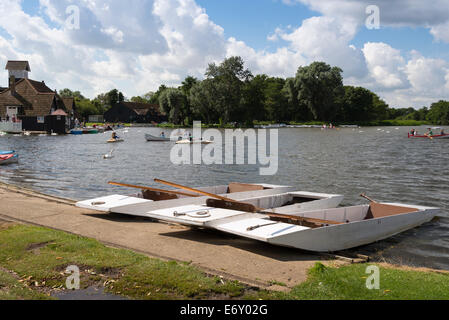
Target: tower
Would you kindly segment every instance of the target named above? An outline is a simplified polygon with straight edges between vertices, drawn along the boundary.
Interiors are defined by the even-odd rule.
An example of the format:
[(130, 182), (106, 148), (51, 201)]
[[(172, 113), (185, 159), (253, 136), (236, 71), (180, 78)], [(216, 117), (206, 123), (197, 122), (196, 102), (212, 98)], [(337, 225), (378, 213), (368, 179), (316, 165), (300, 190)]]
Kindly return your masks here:
[(8, 79), (12, 79), (10, 78), (14, 75), (15, 81), (17, 81), (24, 78), (28, 79), (28, 73), (31, 72), (30, 66), (28, 61), (13, 61), (11, 60), (7, 62), (5, 69), (8, 70), (9, 74), (8, 75)]

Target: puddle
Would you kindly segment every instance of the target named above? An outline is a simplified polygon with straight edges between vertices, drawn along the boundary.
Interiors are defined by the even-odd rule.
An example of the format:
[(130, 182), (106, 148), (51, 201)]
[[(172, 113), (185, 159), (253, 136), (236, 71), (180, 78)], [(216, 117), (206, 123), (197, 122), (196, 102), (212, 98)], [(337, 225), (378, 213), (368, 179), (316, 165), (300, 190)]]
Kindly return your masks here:
[(73, 290), (55, 293), (51, 296), (60, 300), (128, 300), (127, 298), (120, 296), (105, 293), (103, 288), (91, 287), (81, 290)]

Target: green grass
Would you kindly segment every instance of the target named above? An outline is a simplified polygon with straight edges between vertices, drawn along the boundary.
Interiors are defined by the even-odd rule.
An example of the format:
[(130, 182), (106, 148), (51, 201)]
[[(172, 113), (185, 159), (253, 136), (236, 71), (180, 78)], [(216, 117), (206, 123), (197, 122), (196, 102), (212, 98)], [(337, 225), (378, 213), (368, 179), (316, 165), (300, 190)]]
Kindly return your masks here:
[(48, 296), (40, 293), (33, 290), (26, 286), (17, 279), (12, 275), (4, 271), (0, 270), (0, 300), (45, 300), (52, 299)]
[(430, 123), (426, 121), (408, 120), (379, 120), (377, 121), (362, 122), (354, 123), (363, 126), (408, 126), (412, 127), (413, 126), (417, 127), (423, 125), (431, 125)]
[[(48, 299), (48, 293), (63, 287), (68, 275), (64, 273), (66, 266), (77, 265), (81, 271), (81, 289), (93, 286), (104, 286), (107, 293), (121, 295), (134, 299), (231, 299), (320, 300), (364, 300), (449, 299), (449, 274), (398, 269), (380, 266), (380, 290), (367, 290), (366, 285), (368, 264), (349, 265), (337, 268), (325, 266), (319, 262), (309, 270), (308, 280), (290, 290), (281, 282), (275, 279), (270, 284), (284, 287), (289, 292), (275, 292), (264, 290), (253, 290), (236, 281), (228, 281), (218, 277), (208, 275), (190, 264), (154, 259), (128, 250), (109, 248), (97, 241), (45, 228), (22, 225), (14, 225), (0, 230), (0, 299)], [(16, 272), (14, 276), (5, 270)]]
[(198, 269), (185, 263), (169, 262), (149, 258), (143, 255), (126, 250), (108, 248), (95, 240), (84, 238), (58, 231), (29, 226), (17, 225), (0, 232), (0, 266), (8, 270), (15, 271), (22, 279), (26, 279), (29, 284), (37, 282), (41, 287), (43, 282), (47, 288), (54, 288), (64, 286), (67, 277), (64, 273), (66, 267), (73, 264), (81, 268), (81, 287), (85, 288), (94, 284), (107, 282), (106, 292), (124, 295), (132, 298), (145, 299), (195, 299), (219, 297), (230, 298), (242, 296), (245, 292), (245, 287), (241, 284), (231, 281), (223, 281), (219, 278), (206, 275)]
[(281, 294), (277, 297), (282, 299), (319, 300), (449, 300), (449, 274), (442, 274), (434, 272), (411, 271), (392, 268), (380, 267), (379, 279), (380, 289), (369, 290), (366, 286), (367, 278), (372, 274), (367, 274), (366, 270), (369, 264), (359, 264), (346, 266), (338, 268), (326, 267), (318, 262), (314, 267), (309, 270), (309, 276), (308, 281), (296, 287), (290, 292), (286, 294)]

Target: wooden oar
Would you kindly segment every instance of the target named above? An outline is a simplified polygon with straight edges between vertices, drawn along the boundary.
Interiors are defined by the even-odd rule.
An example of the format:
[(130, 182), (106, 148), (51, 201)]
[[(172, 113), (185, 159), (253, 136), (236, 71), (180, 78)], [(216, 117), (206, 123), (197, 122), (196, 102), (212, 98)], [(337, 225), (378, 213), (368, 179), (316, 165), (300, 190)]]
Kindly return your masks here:
[(146, 190), (157, 192), (166, 193), (170, 194), (186, 196), (191, 197), (198, 197), (197, 195), (191, 194), (186, 193), (182, 192), (167, 190), (160, 189), (142, 186), (133, 185), (115, 182), (108, 182), (108, 184), (113, 185), (125, 187), (133, 188), (137, 189)]
[(309, 218), (307, 218), (290, 215), (279, 214), (267, 212), (266, 209), (256, 207), (250, 204), (238, 201), (214, 194), (181, 185), (175, 183), (162, 180), (158, 179), (154, 179), (155, 182), (178, 188), (186, 190), (221, 200), (223, 202), (214, 201), (211, 198), (208, 202), (207, 201), (208, 205), (229, 208), (238, 205), (241, 210), (240, 211), (260, 213), (265, 214), (273, 218), (286, 219), (299, 221), (305, 224), (319, 226), (319, 224), (342, 224), (338, 222)]
[(225, 201), (240, 203), (240, 202), (234, 200), (229, 198), (210, 193), (196, 189), (170, 182), (158, 179), (154, 179), (155, 182), (163, 184), (169, 186), (199, 194), (213, 198), (218, 199)]
[(360, 196), (370, 201), (370, 202), (377, 203), (378, 203), (378, 202), (374, 200), (369, 197), (364, 193), (363, 192)]

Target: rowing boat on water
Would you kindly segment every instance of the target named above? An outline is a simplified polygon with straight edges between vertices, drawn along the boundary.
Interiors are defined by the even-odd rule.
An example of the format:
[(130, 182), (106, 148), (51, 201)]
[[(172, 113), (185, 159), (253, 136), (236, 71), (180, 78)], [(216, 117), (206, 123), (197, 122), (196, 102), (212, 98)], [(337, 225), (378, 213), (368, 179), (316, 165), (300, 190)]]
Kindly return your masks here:
[(4, 165), (13, 163), (17, 163), (18, 161), (18, 155), (14, 153), (10, 153), (12, 154), (0, 154), (0, 165)]
[(165, 137), (159, 136), (154, 136), (150, 134), (146, 134), (145, 137), (147, 141), (152, 142), (152, 141), (159, 142), (166, 142), (171, 140), (168, 136), (168, 138), (164, 136)]
[(411, 135), (409, 132), (408, 137), (411, 138), (417, 138), (434, 139), (449, 139), (449, 134), (437, 135), (427, 136), (429, 135)]
[(16, 152), (14, 151), (1, 151), (0, 149), (0, 155), (14, 154)]
[(207, 140), (192, 140), (186, 139), (184, 140), (180, 140), (175, 143), (178, 144), (210, 144), (214, 142)]
[(106, 142), (108, 143), (117, 143), (124, 142), (124, 139), (118, 138), (120, 139), (111, 139)]

